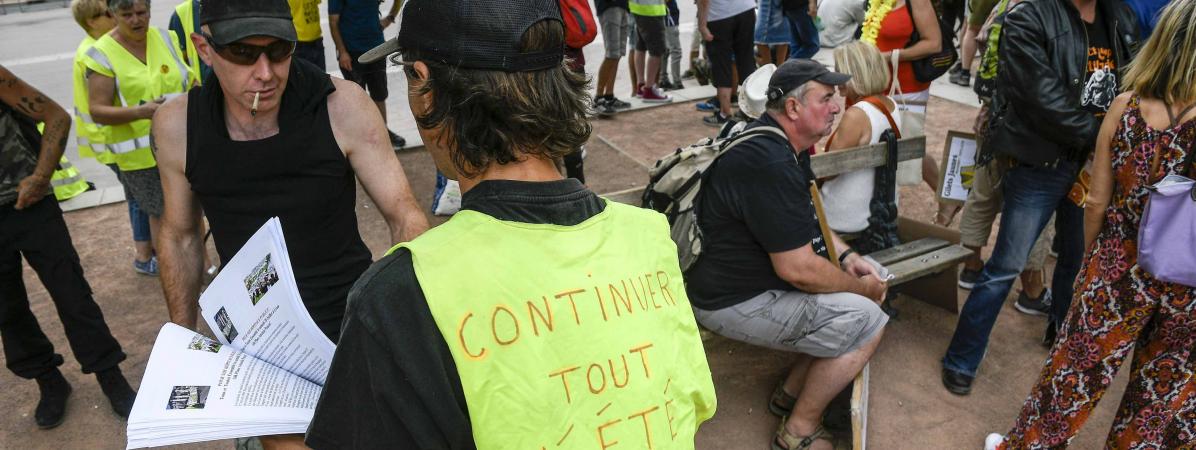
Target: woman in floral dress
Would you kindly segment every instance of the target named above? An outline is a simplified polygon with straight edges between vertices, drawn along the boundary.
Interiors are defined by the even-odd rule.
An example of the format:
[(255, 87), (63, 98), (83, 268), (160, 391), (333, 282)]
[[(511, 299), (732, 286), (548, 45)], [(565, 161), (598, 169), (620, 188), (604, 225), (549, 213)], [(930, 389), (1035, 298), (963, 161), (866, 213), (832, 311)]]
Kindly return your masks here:
[[(1196, 49), (1196, 0), (1176, 0), (1166, 8), (1153, 35), (1133, 61), (1122, 84), (1128, 91), (1117, 98), (1105, 119), (1098, 137), (1091, 191), (1086, 210), (1085, 233), (1087, 257), (1076, 283), (1076, 298), (1038, 381), (1025, 403), (1012, 431), (1007, 436), (989, 435), (986, 448), (1065, 448), (1087, 419), (1129, 353), (1134, 350), (1131, 378), (1105, 446), (1120, 449), (1172, 449), (1196, 446), (1196, 354), (1196, 288), (1157, 280), (1137, 264), (1137, 235), (1148, 192), (1146, 187), (1170, 173), (1196, 175), (1188, 153), (1196, 151)], [(1176, 251), (1194, 251), (1192, 242), (1176, 243)]]

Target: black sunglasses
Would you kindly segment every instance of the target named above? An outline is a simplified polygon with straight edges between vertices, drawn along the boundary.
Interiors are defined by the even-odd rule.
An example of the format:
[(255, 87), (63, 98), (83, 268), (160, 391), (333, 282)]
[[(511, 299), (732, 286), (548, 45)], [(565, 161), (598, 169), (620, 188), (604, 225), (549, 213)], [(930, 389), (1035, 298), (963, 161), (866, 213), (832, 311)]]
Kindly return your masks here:
[(296, 43), (291, 41), (279, 40), (265, 46), (260, 46), (236, 42), (220, 45), (215, 42), (212, 36), (202, 32), (201, 34), (221, 57), (235, 64), (242, 65), (253, 65), (259, 58), (264, 53), (271, 62), (281, 62), (294, 54)]

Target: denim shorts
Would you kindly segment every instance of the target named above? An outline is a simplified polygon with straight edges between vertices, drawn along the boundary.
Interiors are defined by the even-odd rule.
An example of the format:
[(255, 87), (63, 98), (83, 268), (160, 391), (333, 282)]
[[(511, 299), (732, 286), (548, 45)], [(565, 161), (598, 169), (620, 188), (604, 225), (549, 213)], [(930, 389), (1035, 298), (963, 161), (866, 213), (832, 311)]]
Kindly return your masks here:
[(758, 0), (759, 6), (754, 34), (754, 43), (761, 45), (789, 45), (792, 39), (791, 32), (780, 4), (781, 0)]

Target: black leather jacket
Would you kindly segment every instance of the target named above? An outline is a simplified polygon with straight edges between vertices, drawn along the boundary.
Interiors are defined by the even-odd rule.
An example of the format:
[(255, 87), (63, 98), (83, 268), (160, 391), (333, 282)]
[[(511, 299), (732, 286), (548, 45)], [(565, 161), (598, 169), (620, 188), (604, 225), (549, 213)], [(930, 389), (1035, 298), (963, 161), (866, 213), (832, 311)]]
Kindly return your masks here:
[[(1087, 34), (1078, 10), (1070, 0), (1025, 0), (1011, 8), (1004, 21), (999, 46), (997, 85), (993, 100), (993, 114), (989, 136), (985, 141), (985, 151), (1008, 156), (1024, 164), (1045, 165), (1062, 160), (1083, 161), (1094, 147), (1101, 121), (1081, 107), (1081, 95), (1085, 80), (1087, 60)], [(1119, 0), (1097, 0), (1101, 18), (1108, 30), (1118, 71), (1122, 73), (1139, 46), (1137, 19), (1131, 8)]]

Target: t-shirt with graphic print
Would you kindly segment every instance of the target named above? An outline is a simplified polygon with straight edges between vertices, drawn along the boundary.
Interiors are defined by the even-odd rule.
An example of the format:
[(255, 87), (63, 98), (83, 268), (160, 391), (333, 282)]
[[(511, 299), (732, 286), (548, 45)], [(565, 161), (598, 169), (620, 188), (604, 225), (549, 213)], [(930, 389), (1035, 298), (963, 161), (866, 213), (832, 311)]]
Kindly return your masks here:
[(1081, 106), (1098, 118), (1103, 118), (1117, 94), (1118, 85), (1116, 61), (1114, 57), (1112, 42), (1102, 19), (1102, 11), (1098, 6), (1092, 23), (1084, 23), (1088, 44), (1085, 82), (1081, 97)]

